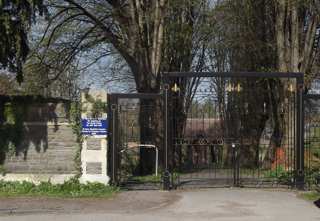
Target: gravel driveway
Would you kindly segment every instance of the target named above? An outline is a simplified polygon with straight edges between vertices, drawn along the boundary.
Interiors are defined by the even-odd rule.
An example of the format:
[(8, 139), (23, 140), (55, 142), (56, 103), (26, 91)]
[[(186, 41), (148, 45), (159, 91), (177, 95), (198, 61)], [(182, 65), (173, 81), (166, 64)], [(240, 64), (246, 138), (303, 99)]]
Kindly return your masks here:
[(299, 198), (295, 192), (279, 190), (241, 189), (204, 189), (200, 190), (190, 190), (166, 192), (160, 191), (137, 191), (123, 192), (119, 194), (113, 199), (70, 199), (24, 198), (0, 198), (0, 221), (44, 221), (62, 220), (69, 221), (82, 221), (86, 220), (99, 221), (141, 221), (145, 220), (160, 221), (182, 220), (199, 221), (203, 220), (226, 221), (309, 221), (320, 221), (320, 209), (316, 208), (313, 204)]

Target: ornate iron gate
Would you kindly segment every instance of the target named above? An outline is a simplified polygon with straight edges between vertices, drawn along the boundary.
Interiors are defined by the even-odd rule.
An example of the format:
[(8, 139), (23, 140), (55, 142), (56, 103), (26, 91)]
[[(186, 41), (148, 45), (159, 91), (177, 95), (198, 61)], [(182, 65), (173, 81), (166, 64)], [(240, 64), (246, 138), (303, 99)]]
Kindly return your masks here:
[[(120, 185), (134, 183), (157, 183), (159, 188), (162, 181), (166, 189), (176, 185), (217, 186), (295, 186), (303, 189), (305, 176), (304, 167), (304, 114), (303, 91), (303, 73), (247, 73), (243, 72), (229, 73), (163, 73), (162, 94), (112, 94), (108, 96), (109, 140), (109, 165), (108, 170), (113, 183)], [(155, 172), (156, 150), (158, 150), (159, 162), (158, 176), (139, 176)], [(152, 168), (153, 171), (143, 172), (140, 168)]]
[(303, 108), (303, 75), (299, 73), (236, 73), (164, 73), (165, 96), (169, 98), (167, 102), (168, 110), (168, 167), (172, 174), (172, 177), (178, 185), (225, 186), (277, 186), (281, 185), (303, 187), (304, 183)]

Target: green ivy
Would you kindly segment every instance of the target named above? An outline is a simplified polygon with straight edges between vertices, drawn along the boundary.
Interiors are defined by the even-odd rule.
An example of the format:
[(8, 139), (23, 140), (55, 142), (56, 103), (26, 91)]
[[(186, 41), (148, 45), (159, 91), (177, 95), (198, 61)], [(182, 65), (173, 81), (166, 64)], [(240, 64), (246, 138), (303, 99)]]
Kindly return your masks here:
[(102, 102), (102, 101), (98, 99), (99, 100), (95, 100), (92, 104), (92, 115), (96, 117), (100, 115), (102, 113), (106, 112), (107, 108), (106, 102)]
[(78, 102), (72, 102), (70, 108), (70, 121), (73, 132), (76, 136), (77, 142), (77, 150), (76, 154), (74, 158), (75, 165), (77, 172), (77, 173), (76, 177), (80, 177), (82, 173), (81, 164), (81, 154), (83, 138), (81, 132), (81, 127), (82, 129), (81, 122), (81, 104)]

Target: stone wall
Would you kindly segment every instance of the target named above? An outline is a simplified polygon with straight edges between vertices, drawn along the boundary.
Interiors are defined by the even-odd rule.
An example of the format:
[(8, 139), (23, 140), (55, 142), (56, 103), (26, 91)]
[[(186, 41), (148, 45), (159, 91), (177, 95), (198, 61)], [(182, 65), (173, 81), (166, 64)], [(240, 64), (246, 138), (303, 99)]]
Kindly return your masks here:
[(20, 146), (18, 152), (11, 155), (7, 155), (4, 166), (6, 171), (10, 173), (55, 173), (60, 174), (71, 173), (75, 173), (74, 159), (77, 148), (75, 137), (69, 124), (65, 123), (53, 125), (49, 121), (47, 124), (43, 123), (35, 124), (29, 123), (25, 123), (24, 137), (25, 137)]
[(22, 140), (16, 148), (16, 151), (7, 153), (4, 162), (4, 168), (8, 174), (39, 174), (64, 175), (68, 174), (72, 175), (77, 173), (76, 169), (75, 160), (74, 160), (77, 152), (78, 146), (75, 135), (69, 122), (69, 118), (70, 102), (60, 102), (44, 103), (29, 103), (23, 117), (23, 131)]

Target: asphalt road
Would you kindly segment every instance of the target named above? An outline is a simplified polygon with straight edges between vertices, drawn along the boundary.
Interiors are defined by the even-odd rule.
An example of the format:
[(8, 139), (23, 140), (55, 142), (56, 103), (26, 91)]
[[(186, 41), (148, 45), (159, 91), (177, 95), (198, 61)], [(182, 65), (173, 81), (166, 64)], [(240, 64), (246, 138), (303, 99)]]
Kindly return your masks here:
[(109, 200), (103, 199), (64, 199), (30, 198), (0, 198), (0, 221), (54, 221), (58, 220), (65, 221), (144, 221), (169, 221), (173, 220), (194, 221), (210, 220), (219, 221), (320, 221), (320, 209), (316, 207), (311, 203), (299, 198), (295, 192), (279, 190), (241, 189), (204, 189), (202, 190), (189, 190), (168, 192), (156, 191), (136, 191), (124, 192)]

